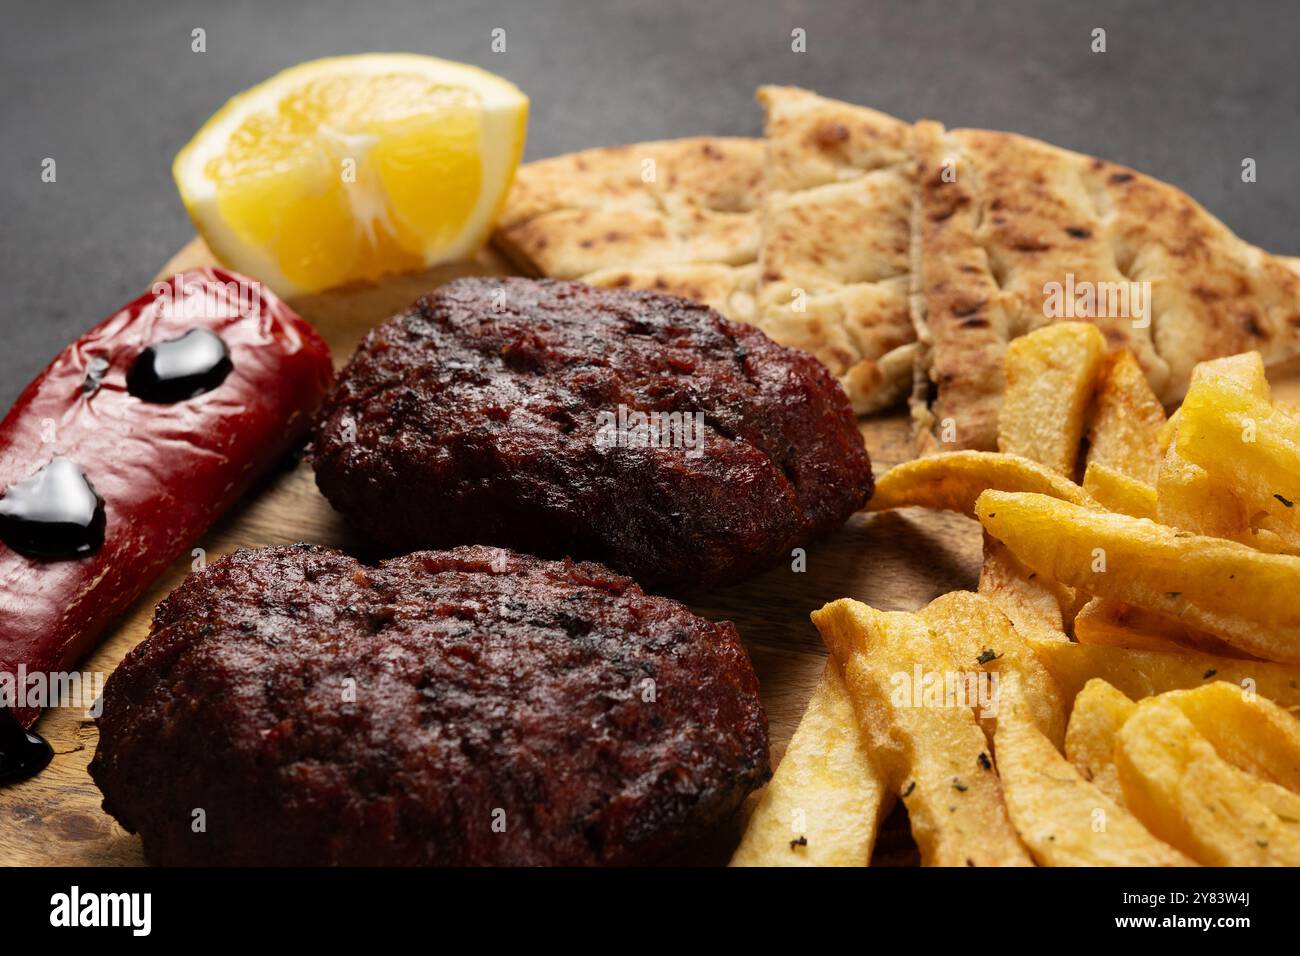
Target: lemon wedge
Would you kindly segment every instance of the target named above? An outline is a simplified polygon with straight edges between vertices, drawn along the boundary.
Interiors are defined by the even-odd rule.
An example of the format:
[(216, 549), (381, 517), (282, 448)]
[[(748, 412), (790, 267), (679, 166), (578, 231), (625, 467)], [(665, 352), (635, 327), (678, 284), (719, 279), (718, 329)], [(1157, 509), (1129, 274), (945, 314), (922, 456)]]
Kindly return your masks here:
[(200, 235), (224, 264), (265, 281), (284, 296), (305, 293), (467, 257), (483, 245), (504, 201), (523, 149), (529, 100), (514, 84), (481, 69), (431, 57), (409, 54), (366, 54), (315, 60), (293, 67), (234, 97), (211, 118), (177, 156), (172, 170), (183, 202)]

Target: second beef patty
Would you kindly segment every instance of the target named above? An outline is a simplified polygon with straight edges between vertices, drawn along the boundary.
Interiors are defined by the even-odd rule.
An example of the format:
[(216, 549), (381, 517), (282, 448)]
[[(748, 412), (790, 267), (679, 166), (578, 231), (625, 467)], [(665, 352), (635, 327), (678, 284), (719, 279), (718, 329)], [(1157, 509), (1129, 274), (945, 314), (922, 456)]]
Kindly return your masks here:
[(143, 839), (146, 856), (155, 863), (191, 865), (566, 865), (650, 863), (681, 851), (712, 831), (769, 775), (767, 726), (753, 669), (731, 623), (705, 621), (674, 600), (645, 595), (634, 583), (595, 564), (545, 561), (486, 546), (418, 553), (368, 567), (337, 551), (305, 545), (238, 551), (191, 575), (156, 610), (150, 637), (129, 654), (105, 686), (99, 745), (89, 771), (104, 793), (106, 810)]

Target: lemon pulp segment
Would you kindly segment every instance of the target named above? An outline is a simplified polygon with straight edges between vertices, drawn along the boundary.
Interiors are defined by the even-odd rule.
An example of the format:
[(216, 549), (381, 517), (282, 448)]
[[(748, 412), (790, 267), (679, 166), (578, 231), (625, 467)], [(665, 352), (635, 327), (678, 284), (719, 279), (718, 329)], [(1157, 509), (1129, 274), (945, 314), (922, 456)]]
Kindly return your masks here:
[(208, 245), (228, 265), (270, 282), (285, 294), (316, 291), (353, 280), (370, 280), (472, 253), (486, 239), (522, 152), (528, 100), (513, 84), (475, 68), (409, 54), (368, 54), (315, 61), (295, 67), (236, 97), (218, 112), (179, 154), (174, 169), (183, 201)]

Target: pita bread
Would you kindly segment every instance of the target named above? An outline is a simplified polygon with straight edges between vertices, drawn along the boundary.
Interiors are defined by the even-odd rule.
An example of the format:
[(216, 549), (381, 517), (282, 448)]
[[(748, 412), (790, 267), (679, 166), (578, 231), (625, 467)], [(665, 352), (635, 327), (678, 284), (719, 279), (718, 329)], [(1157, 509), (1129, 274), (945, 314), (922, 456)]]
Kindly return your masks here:
[(730, 319), (752, 324), (755, 319), (755, 297), (758, 273), (757, 263), (744, 266), (706, 265), (688, 266), (672, 266), (661, 269), (607, 269), (588, 274), (581, 280), (596, 286), (639, 289), (677, 296), (704, 303)]
[(757, 261), (764, 144), (757, 139), (701, 137), (587, 150), (521, 166), (494, 235), (494, 243), (517, 267), (531, 274), (563, 279), (581, 279), (602, 269), (648, 270), (703, 265), (743, 266)]
[(993, 449), (1003, 388), (1002, 359), (1009, 340), (1055, 320), (1086, 319), (1101, 327), (1110, 348), (1131, 348), (1158, 397), (1167, 405), (1182, 397), (1197, 361), (1257, 349), (1271, 365), (1300, 355), (1300, 277), (1290, 264), (1242, 241), (1183, 192), (1131, 169), (1014, 134), (979, 130), (948, 130), (926, 121), (915, 126), (916, 198), (913, 211), (912, 306), (921, 344), (912, 408), (922, 447)]
[(757, 324), (776, 342), (810, 351), (839, 378), (859, 414), (877, 411), (903, 398), (911, 382), (915, 335), (908, 308), (910, 219), (913, 188), (911, 126), (884, 113), (828, 99), (794, 87), (761, 87), (757, 96), (765, 109), (769, 149), (765, 180)]

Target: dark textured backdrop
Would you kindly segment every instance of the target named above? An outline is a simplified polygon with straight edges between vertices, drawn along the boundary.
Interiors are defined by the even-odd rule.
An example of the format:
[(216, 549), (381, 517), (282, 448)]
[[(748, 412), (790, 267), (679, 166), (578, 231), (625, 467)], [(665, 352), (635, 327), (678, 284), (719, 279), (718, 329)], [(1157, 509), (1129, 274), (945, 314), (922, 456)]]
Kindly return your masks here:
[[(706, 0), (513, 0), (270, 2), (33, 2), (25, 6), (6, 0), (0, 8), (0, 285), (3, 289), (0, 408), (68, 341), (144, 288), (154, 273), (192, 234), (168, 172), (175, 152), (227, 97), (285, 67), (323, 54), (406, 49), (477, 63), (517, 81), (533, 99), (527, 156), (534, 158), (593, 145), (699, 133), (755, 134), (761, 127), (752, 89), (762, 82), (794, 83), (899, 115), (1019, 131), (1138, 167), (1186, 189), (1245, 238), (1275, 251), (1300, 255), (1300, 53), (1300, 3), (1292, 2), (921, 2)], [(1248, 155), (1258, 162), (1258, 183), (1242, 184), (1239, 164)], [(1107, 29), (1108, 53), (1089, 52), (1092, 28)], [(790, 33), (797, 26), (807, 30), (808, 52), (790, 52)], [(42, 158), (57, 159), (57, 184), (40, 182)], [(490, 53), (490, 30), (507, 30), (507, 53)], [(192, 28), (207, 30), (207, 53), (190, 52)]]

